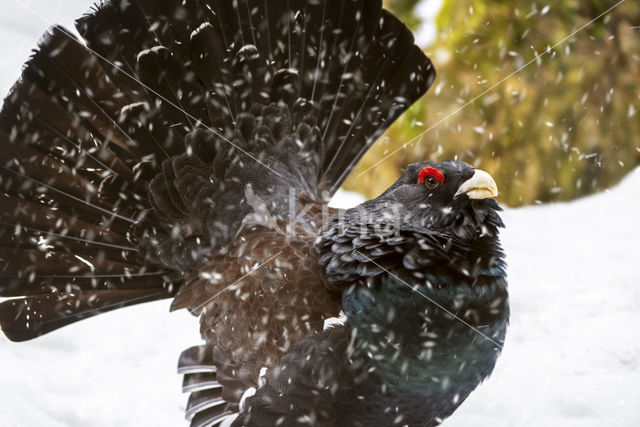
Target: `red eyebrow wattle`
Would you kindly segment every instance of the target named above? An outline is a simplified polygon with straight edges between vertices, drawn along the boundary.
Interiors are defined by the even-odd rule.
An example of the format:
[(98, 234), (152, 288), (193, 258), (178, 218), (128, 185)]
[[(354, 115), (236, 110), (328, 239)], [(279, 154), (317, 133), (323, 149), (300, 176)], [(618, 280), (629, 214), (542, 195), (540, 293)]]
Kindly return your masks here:
[(420, 171), (418, 179), (418, 183), (423, 183), (428, 176), (432, 176), (440, 182), (440, 184), (444, 184), (444, 176), (438, 169), (431, 167), (425, 167)]

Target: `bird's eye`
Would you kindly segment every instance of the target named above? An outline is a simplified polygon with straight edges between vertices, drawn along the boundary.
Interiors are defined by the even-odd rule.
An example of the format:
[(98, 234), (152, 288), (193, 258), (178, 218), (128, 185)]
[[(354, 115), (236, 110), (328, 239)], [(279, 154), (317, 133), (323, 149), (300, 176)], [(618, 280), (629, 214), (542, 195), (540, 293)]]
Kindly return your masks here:
[(440, 183), (435, 177), (431, 176), (429, 176), (425, 181), (425, 185), (430, 189), (434, 189), (438, 187), (440, 184)]
[(418, 179), (418, 183), (424, 183), (425, 186), (430, 189), (434, 189), (444, 183), (444, 176), (441, 171), (435, 168), (431, 167), (425, 167), (420, 171)]

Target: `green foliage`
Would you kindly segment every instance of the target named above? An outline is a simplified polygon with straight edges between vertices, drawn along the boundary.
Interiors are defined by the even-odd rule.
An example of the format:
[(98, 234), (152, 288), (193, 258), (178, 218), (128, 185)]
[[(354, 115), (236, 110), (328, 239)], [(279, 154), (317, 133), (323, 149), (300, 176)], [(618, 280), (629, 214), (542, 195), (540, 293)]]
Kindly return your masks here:
[[(438, 78), (429, 93), (395, 124), (362, 160), (346, 184), (347, 188), (360, 191), (373, 198), (392, 183), (408, 163), (424, 160), (443, 160), (457, 158), (489, 172), (495, 177), (501, 191), (501, 201), (511, 206), (541, 202), (568, 200), (608, 188), (640, 163), (640, 3), (627, 1), (585, 28), (579, 29), (616, 3), (599, 0), (569, 0), (561, 2), (538, 3), (521, 0), (446, 0), (437, 19), (438, 39), (427, 51), (438, 71)], [(415, 0), (391, 0), (386, 4), (402, 17), (412, 16)], [(415, 139), (412, 143), (362, 176), (357, 176), (394, 150)]]
[(421, 0), (385, 0), (384, 3), (385, 7), (392, 11), (408, 26), (412, 31), (416, 31), (421, 23), (419, 17), (415, 16), (414, 9), (416, 5)]

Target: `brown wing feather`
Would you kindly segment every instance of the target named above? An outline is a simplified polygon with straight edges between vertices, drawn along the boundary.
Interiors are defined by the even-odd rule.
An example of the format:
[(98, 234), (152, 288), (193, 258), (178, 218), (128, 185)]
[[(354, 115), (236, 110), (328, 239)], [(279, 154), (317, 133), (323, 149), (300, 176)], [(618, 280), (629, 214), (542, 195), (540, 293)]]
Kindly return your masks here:
[(323, 329), (324, 319), (338, 315), (340, 308), (340, 299), (338, 295), (329, 291), (319, 268), (313, 244), (315, 236), (303, 227), (281, 220), (269, 226), (263, 224), (247, 227), (239, 233), (230, 245), (201, 267), (197, 276), (182, 286), (173, 303), (172, 309), (186, 308), (201, 317), (201, 334), (213, 348), (219, 369), (248, 372), (252, 383), (244, 386), (257, 384), (261, 367), (271, 368), (288, 352), (294, 343)]

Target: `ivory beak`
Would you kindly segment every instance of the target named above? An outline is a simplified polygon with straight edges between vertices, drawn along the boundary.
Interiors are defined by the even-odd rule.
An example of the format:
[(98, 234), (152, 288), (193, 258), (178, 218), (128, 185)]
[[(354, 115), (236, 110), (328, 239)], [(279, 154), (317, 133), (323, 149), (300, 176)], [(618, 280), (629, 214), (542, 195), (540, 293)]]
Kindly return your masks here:
[(454, 197), (454, 198), (466, 193), (470, 199), (477, 199), (477, 200), (497, 197), (499, 193), (495, 182), (491, 175), (484, 171), (476, 169), (474, 175), (460, 186)]

